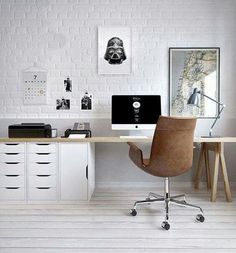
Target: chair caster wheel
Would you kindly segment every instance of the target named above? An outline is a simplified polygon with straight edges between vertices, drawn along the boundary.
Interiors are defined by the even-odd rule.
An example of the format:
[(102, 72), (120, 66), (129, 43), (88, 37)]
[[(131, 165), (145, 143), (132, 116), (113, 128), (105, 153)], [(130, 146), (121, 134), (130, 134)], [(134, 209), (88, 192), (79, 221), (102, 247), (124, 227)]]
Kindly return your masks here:
[(132, 216), (136, 216), (137, 215), (137, 211), (135, 209), (131, 209), (130, 212), (130, 213)]
[(202, 223), (203, 223), (205, 219), (203, 215), (202, 214), (198, 214), (196, 217), (196, 220)]
[(161, 227), (166, 230), (169, 230), (170, 229), (170, 225), (167, 221), (163, 221), (165, 222), (162, 222)]

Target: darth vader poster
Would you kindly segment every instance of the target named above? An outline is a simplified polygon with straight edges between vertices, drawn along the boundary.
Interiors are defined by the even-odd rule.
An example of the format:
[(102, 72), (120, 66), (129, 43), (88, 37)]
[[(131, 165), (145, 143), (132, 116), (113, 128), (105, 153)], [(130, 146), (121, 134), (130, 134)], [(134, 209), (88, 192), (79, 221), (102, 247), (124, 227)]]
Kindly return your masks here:
[(98, 74), (131, 74), (131, 32), (129, 27), (115, 26), (106, 26), (98, 28)]

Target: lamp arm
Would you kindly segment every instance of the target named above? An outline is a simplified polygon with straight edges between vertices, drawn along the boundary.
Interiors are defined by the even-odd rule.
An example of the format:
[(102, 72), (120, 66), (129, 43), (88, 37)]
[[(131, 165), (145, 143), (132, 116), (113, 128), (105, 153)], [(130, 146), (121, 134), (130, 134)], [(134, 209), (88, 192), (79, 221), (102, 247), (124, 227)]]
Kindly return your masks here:
[(219, 112), (216, 118), (211, 127), (209, 131), (209, 136), (212, 136), (212, 132), (213, 128), (215, 125), (220, 115), (225, 107), (225, 105), (221, 103), (218, 104), (222, 105), (222, 107)]
[(221, 108), (218, 113), (218, 114), (215, 119), (209, 131), (209, 137), (212, 137), (212, 132), (213, 128), (215, 125), (220, 115), (225, 107), (225, 104), (222, 103), (212, 98), (207, 95), (206, 95), (202, 92), (196, 88), (194, 88), (194, 90), (191, 96), (189, 97), (188, 104), (192, 104), (195, 105), (196, 99), (197, 98), (196, 94), (200, 94), (200, 95), (205, 97), (212, 101), (221, 106)]
[[(206, 97), (211, 100), (218, 104), (223, 105), (221, 106), (225, 107), (223, 103), (219, 102), (216, 100), (215, 100), (212, 98), (206, 95), (200, 91), (198, 91), (199, 94), (205, 97)], [(217, 118), (219, 116), (218, 114)]]

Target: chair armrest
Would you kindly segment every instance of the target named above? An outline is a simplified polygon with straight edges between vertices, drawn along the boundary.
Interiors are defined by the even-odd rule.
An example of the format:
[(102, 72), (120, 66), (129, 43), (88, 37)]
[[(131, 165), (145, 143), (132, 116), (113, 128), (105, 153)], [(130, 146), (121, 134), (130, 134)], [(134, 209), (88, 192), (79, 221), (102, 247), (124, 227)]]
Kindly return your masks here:
[(131, 142), (127, 142), (127, 143), (130, 147), (129, 154), (130, 159), (134, 162), (134, 164), (140, 168), (143, 168), (147, 166), (143, 163), (143, 155), (142, 150), (139, 149), (135, 144)]

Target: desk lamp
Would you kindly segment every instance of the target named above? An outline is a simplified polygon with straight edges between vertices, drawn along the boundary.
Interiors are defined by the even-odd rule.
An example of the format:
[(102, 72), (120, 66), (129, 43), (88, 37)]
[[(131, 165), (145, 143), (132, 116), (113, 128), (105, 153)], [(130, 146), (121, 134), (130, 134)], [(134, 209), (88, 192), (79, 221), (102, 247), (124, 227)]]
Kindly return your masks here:
[(190, 105), (199, 107), (199, 96), (197, 95), (201, 94), (200, 95), (205, 97), (211, 100), (221, 106), (221, 110), (220, 108), (218, 115), (217, 114), (216, 118), (213, 123), (209, 131), (209, 136), (204, 136), (207, 137), (215, 137), (217, 136), (212, 136), (212, 132), (213, 128), (215, 125), (219, 117), (219, 116), (222, 112), (225, 107), (226, 106), (222, 103), (217, 101), (210, 97), (206, 95), (202, 92), (196, 88), (194, 88), (194, 90), (192, 94), (190, 96), (188, 100), (187, 104)]

